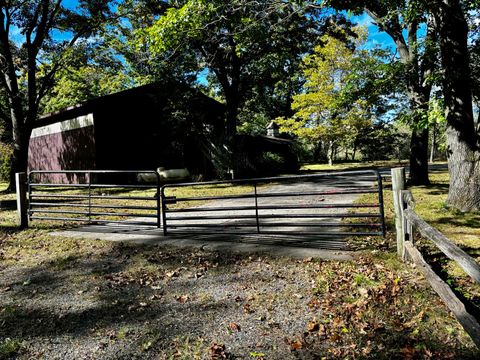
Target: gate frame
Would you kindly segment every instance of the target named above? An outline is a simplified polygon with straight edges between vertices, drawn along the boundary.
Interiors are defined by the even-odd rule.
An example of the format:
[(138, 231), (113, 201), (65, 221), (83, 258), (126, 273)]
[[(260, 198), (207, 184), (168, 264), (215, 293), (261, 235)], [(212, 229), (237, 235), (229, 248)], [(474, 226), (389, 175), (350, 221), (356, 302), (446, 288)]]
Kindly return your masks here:
[[(165, 190), (169, 188), (205, 185), (219, 185), (228, 184), (232, 185), (249, 184), (253, 186), (253, 194), (225, 196), (181, 198), (182, 201), (189, 200), (199, 201), (202, 200), (212, 200), (254, 198), (255, 202), (255, 215), (257, 234), (261, 233), (260, 232), (258, 197), (269, 197), (264, 194), (259, 196), (257, 192), (257, 185), (261, 183), (298, 180), (311, 179), (333, 176), (370, 174), (375, 175), (377, 183), (378, 205), (379, 211), (379, 217), (381, 221), (381, 236), (386, 237), (386, 230), (384, 206), (383, 195), (383, 184), (382, 177), (379, 170), (370, 170), (344, 171), (305, 175), (297, 175), (274, 177), (255, 178), (249, 179), (232, 180), (201, 182), (192, 182), (163, 185), (160, 190), (162, 222), (164, 236), (168, 235), (167, 215), (168, 210), (166, 205), (178, 202), (176, 197), (169, 197), (165, 196)], [(359, 193), (359, 194), (368, 193), (373, 193), (375, 192), (357, 191), (351, 191), (321, 192), (314, 193), (316, 195), (333, 195)], [(313, 193), (286, 193), (281, 195), (291, 196), (312, 195)], [(272, 193), (271, 197), (278, 196)]]
[[(161, 202), (159, 194), (161, 189), (160, 182), (160, 176), (158, 172), (153, 170), (31, 170), (26, 177), (26, 182), (28, 197), (28, 204), (26, 209), (26, 213), (30, 222), (33, 220), (75, 221), (91, 223), (106, 222), (111, 223), (115, 223), (116, 221), (92, 219), (97, 213), (92, 212), (92, 199), (132, 200), (138, 201), (145, 200), (151, 201), (156, 200), (156, 208), (150, 210), (156, 210), (156, 227), (161, 229)], [(87, 213), (83, 213), (89, 218), (82, 219), (41, 216), (43, 217), (32, 217), (35, 212), (31, 205), (36, 205), (32, 200), (33, 187), (72, 188), (88, 188), (88, 195), (53, 195), (45, 197), (56, 198), (73, 199), (88, 200)], [(156, 178), (156, 182), (152, 185), (136, 184), (98, 184), (92, 183), (92, 174), (155, 174)], [(137, 189), (157, 189), (155, 198), (134, 197), (104, 196), (92, 195), (92, 188), (114, 188)], [(88, 176), (88, 183), (82, 184), (39, 183), (32, 182), (32, 177), (36, 174), (83, 174)], [(87, 205), (85, 204), (78, 204), (64, 203), (63, 206), (80, 207), (86, 207), (77, 205)], [(130, 209), (133, 207), (116, 205), (115, 209)], [(101, 213), (105, 216), (122, 216), (121, 214), (109, 213)], [(60, 211), (57, 214), (72, 214), (72, 212)], [(141, 217), (148, 214), (136, 214)], [(75, 213), (80, 214), (79, 210)], [(110, 208), (106, 206), (102, 208)]]

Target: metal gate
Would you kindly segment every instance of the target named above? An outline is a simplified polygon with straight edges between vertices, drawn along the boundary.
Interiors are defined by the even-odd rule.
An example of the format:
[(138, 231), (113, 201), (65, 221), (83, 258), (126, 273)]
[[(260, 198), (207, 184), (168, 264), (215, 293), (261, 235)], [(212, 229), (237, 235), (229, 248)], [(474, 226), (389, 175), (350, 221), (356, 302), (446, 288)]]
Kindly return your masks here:
[[(385, 225), (382, 186), (382, 178), (377, 170), (336, 172), (301, 176), (291, 176), (215, 182), (171, 184), (161, 187), (162, 221), (164, 234), (219, 234), (276, 234), (324, 236), (350, 236), (385, 235)], [(372, 194), (367, 202), (359, 203), (354, 201), (358, 195)], [(205, 195), (207, 191), (212, 194), (212, 189), (218, 189), (217, 194)], [(240, 187), (238, 191), (231, 190)]]
[[(93, 223), (144, 226), (163, 228), (163, 234), (278, 234), (310, 236), (350, 236), (385, 235), (385, 226), (381, 175), (375, 170), (337, 172), (299, 176), (289, 176), (226, 181), (161, 185), (158, 172), (152, 171), (72, 170), (68, 171), (31, 171), (28, 176), (28, 210), (29, 220), (72, 221)], [(361, 194), (371, 194), (366, 202), (359, 203), (354, 200)], [(146, 176), (151, 183), (144, 183)]]
[(160, 201), (160, 181), (159, 174), (155, 171), (73, 170), (71, 171), (31, 171), (28, 175), (28, 212), (29, 220), (71, 221), (80, 222), (112, 224), (153, 226), (161, 228)]

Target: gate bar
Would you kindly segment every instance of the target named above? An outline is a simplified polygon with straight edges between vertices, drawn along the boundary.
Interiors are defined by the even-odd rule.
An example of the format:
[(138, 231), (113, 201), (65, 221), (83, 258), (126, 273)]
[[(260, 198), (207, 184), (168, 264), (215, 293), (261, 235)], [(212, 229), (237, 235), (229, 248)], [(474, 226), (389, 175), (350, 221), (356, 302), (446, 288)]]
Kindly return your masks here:
[[(28, 182), (29, 200), (28, 211), (29, 219), (42, 220), (75, 221), (79, 221), (93, 223), (97, 222), (114, 223), (128, 223), (110, 220), (92, 219), (92, 217), (102, 216), (113, 217), (132, 217), (155, 218), (157, 222), (153, 223), (136, 222), (136, 224), (155, 225), (159, 228), (161, 227), (160, 202), (160, 176), (157, 171), (147, 170), (33, 170), (28, 175)], [(151, 184), (122, 184), (94, 183), (92, 180), (92, 174), (142, 174), (140, 173), (155, 174), (156, 182)], [(42, 182), (36, 183), (33, 180), (36, 174), (40, 175), (49, 174), (82, 174), (88, 177), (88, 182), (75, 184), (47, 183)], [(122, 188), (126, 190), (139, 189), (157, 189), (156, 195), (152, 198), (143, 196), (101, 196), (92, 194), (94, 188), (103, 189), (117, 189)], [(156, 201), (157, 207), (105, 204), (93, 204), (92, 199), (111, 200)], [(50, 188), (58, 188), (62, 191), (73, 189), (86, 189), (87, 195), (71, 194), (45, 194)], [(138, 210), (156, 210), (155, 214), (147, 214), (104, 211), (92, 211), (92, 209), (115, 209)], [(33, 214), (56, 214), (79, 215), (86, 215), (87, 218), (61, 217), (36, 216)], [(77, 211), (60, 209), (63, 207), (85, 209), (88, 211)], [(84, 203), (62, 202), (71, 200), (76, 200), (80, 202), (87, 201)], [(49, 210), (50, 207), (59, 208), (58, 210)], [(33, 194), (33, 190), (44, 194)], [(37, 202), (31, 201), (37, 198)], [(132, 221), (127, 224), (134, 224)]]
[[(378, 170), (363, 170), (359, 171), (347, 171), (318, 174), (259, 178), (238, 180), (216, 181), (201, 183), (192, 182), (177, 184), (168, 184), (161, 187), (163, 225), (164, 235), (167, 235), (167, 221), (194, 220), (216, 220), (255, 219), (258, 234), (262, 225), (259, 219), (290, 218), (306, 218), (317, 219), (323, 217), (316, 214), (283, 214), (259, 215), (259, 210), (293, 210), (345, 208), (379, 208), (379, 214), (357, 214), (346, 216), (342, 214), (331, 214), (325, 218), (341, 218), (345, 217), (356, 218), (381, 218), (381, 223), (368, 223), (352, 224), (326, 223), (322, 226), (333, 226), (340, 227), (344, 226), (359, 227), (381, 227), (381, 235), (385, 236), (385, 225), (383, 201), (383, 191), (382, 178)], [(356, 181), (376, 181), (377, 190), (369, 186), (361, 185), (354, 189), (338, 189), (326, 191), (288, 192), (281, 192), (258, 194), (256, 186), (260, 183), (286, 183), (299, 180), (306, 181), (313, 179), (337, 180), (334, 184), (338, 186), (340, 182), (346, 188), (346, 181), (354, 175)], [(324, 196), (348, 194), (366, 194), (369, 193), (378, 193), (378, 203), (360, 204), (324, 204), (268, 205), (258, 206), (258, 198), (288, 197), (303, 196)], [(254, 189), (253, 193), (238, 195), (186, 197), (177, 198), (165, 196), (165, 190), (169, 188), (192, 187), (201, 191), (202, 187), (216, 185), (240, 185), (243, 184), (251, 184)], [(205, 201), (212, 200), (245, 199), (254, 197), (255, 202), (254, 206), (226, 206), (200, 207), (181, 209), (168, 209), (167, 204), (173, 204), (183, 201)], [(167, 217), (167, 213), (221, 212), (226, 211), (247, 211), (254, 210), (255, 214), (251, 216), (242, 214), (236, 216), (232, 215), (202, 216), (197, 217), (193, 216)], [(173, 228), (187, 227), (191, 228), (206, 227), (217, 227), (254, 226), (249, 224), (230, 224), (186, 224), (172, 225)], [(291, 223), (271, 223), (264, 226), (290, 227), (300, 225)], [(357, 235), (377, 235), (377, 233), (362, 233), (356, 232), (346, 234)], [(321, 227), (322, 225), (301, 223), (302, 226)]]

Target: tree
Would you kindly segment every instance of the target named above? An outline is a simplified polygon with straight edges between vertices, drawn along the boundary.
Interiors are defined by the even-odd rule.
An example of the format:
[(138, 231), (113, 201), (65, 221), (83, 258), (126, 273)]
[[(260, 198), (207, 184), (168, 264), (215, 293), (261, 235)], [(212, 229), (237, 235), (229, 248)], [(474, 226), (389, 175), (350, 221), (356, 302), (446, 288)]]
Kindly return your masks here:
[[(384, 1), (380, 0), (346, 1), (328, 0), (325, 4), (341, 10), (349, 10), (358, 13), (365, 11), (373, 20), (377, 26), (391, 37), (395, 44), (400, 60), (404, 67), (404, 82), (406, 86), (409, 100), (413, 127), (411, 136), (410, 175), (410, 183), (418, 185), (429, 183), (428, 172), (428, 127), (423, 128), (416, 126), (427, 113), (430, 94), (432, 86), (431, 77), (435, 69), (436, 39), (436, 34), (433, 17), (428, 15), (422, 1)], [(421, 24), (425, 24), (425, 35), (422, 43), (418, 36)]]
[[(226, 121), (223, 141), (229, 151), (233, 152), (233, 141), (236, 133), (240, 110), (247, 101), (262, 95), (262, 87), (264, 83), (270, 84), (270, 90), (275, 84), (289, 76), (304, 54), (310, 50), (316, 39), (336, 20), (321, 16), (318, 10), (307, 6), (308, 1), (287, 2), (280, 0), (255, 1), (247, 0), (220, 1), (188, 0), (179, 2), (167, 2), (170, 6), (152, 26), (141, 32), (145, 41), (137, 46), (142, 49), (149, 44), (148, 51), (155, 56), (161, 56), (171, 62), (179, 57), (182, 61), (189, 59), (191, 72), (198, 74), (206, 74), (211, 84), (218, 88), (226, 106)], [(286, 97), (290, 96), (287, 90)]]
[(480, 108), (480, 15), (478, 11), (469, 13), (469, 17), (470, 35), (470, 44), (469, 48), (470, 58), (470, 66), (472, 82), (472, 90), (474, 101), (478, 111)]
[(475, 126), (473, 115), (471, 83), (471, 77), (468, 47), (468, 27), (465, 15), (465, 6), (475, 4), (478, 11), (478, 1), (471, 2), (456, 0), (443, 0), (441, 1), (429, 2), (429, 9), (435, 18), (438, 31), (443, 72), (443, 93), (446, 112), (447, 132), (447, 150), (450, 178), (449, 194), (447, 200), (448, 204), (462, 211), (480, 211), (480, 128)]
[(2, 118), (8, 118), (11, 130), (11, 141), (13, 145), (12, 167), (10, 173), (10, 189), (14, 189), (14, 176), (15, 172), (25, 171), (27, 166), (28, 144), (31, 132), (38, 115), (42, 101), (52, 88), (56, 73), (65, 65), (65, 58), (80, 39), (91, 38), (95, 31), (105, 22), (110, 11), (108, 0), (79, 0), (75, 11), (65, 6), (63, 0), (33, 0), (29, 1), (13, 0), (0, 0), (0, 87), (6, 95), (8, 105), (7, 114), (2, 114)]
[[(348, 47), (346, 43), (330, 36), (323, 36), (322, 41), (323, 45), (315, 47), (314, 53), (305, 57), (303, 61), (304, 65), (303, 75), (306, 80), (304, 87), (304, 92), (294, 96), (292, 108), (295, 112), (294, 116), (288, 119), (282, 118), (276, 119), (281, 131), (290, 132), (315, 144), (327, 144), (328, 148), (327, 156), (330, 166), (333, 162), (335, 149), (342, 142), (354, 149), (359, 134), (366, 128), (372, 126), (372, 104), (369, 99), (363, 96), (366, 92), (361, 90), (366, 84), (360, 74), (360, 69), (366, 62), (368, 55), (366, 51), (355, 51)], [(357, 40), (357, 46), (362, 42)]]
[(194, 86), (197, 79), (197, 75), (194, 70), (195, 57), (187, 51), (176, 51), (174, 56), (170, 53), (155, 53), (149, 43), (140, 38), (138, 34), (153, 26), (164, 14), (178, 2), (149, 0), (121, 0), (116, 10), (117, 21), (114, 26), (107, 27), (103, 34), (105, 45), (114, 51), (116, 57), (122, 59), (123, 71), (136, 85), (144, 85), (158, 80), (173, 79)]
[[(447, 200), (448, 204), (463, 211), (480, 211), (480, 154), (479, 125), (475, 126), (473, 117), (471, 73), (468, 48), (468, 39), (469, 31), (465, 11), (471, 9), (478, 12), (479, 0), (423, 0), (421, 1), (400, 1), (393, 3), (393, 9), (403, 9), (408, 10), (402, 18), (409, 20), (408, 24), (415, 25), (407, 28), (408, 33), (412, 35), (412, 39), (416, 40), (416, 31), (411, 33), (410, 29), (418, 29), (419, 19), (415, 14), (427, 13), (427, 32), (426, 55), (432, 55), (437, 43), (440, 52), (442, 76), (442, 88), (446, 114), (447, 130), (447, 153), (449, 166), (450, 180), (449, 192)], [(363, 1), (329, 1), (338, 7), (356, 10), (361, 6), (376, 20), (380, 13), (380, 28), (388, 33), (394, 39), (401, 58), (408, 58), (402, 34), (398, 32), (398, 21), (389, 15), (387, 3), (382, 1), (367, 0)], [(424, 64), (426, 69), (432, 69), (432, 56), (426, 56)], [(426, 77), (416, 77), (423, 81)], [(418, 101), (411, 97), (414, 103)], [(420, 58), (414, 56), (414, 60)], [(410, 73), (416, 76), (415, 72)], [(411, 42), (415, 45), (416, 41)]]
[(47, 113), (57, 111), (86, 101), (95, 98), (128, 89), (134, 85), (133, 81), (130, 77), (124, 70), (124, 66), (115, 53), (112, 52), (104, 41), (100, 41), (93, 43), (89, 43), (80, 42), (72, 51), (72, 59), (64, 59), (67, 65), (57, 71), (54, 81), (54, 85), (49, 93), (45, 97), (43, 103), (41, 104), (42, 112)]

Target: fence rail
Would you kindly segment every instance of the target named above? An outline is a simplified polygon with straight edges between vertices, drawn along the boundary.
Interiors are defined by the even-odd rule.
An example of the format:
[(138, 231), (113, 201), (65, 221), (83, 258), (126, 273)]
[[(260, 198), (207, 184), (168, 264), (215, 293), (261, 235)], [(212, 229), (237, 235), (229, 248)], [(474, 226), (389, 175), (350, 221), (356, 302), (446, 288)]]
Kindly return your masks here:
[(457, 263), (474, 281), (480, 284), (480, 265), (464, 251), (445, 236), (422, 219), (415, 211), (415, 201), (410, 191), (404, 190), (405, 178), (405, 168), (392, 169), (392, 184), (397, 235), (397, 248), (399, 256), (405, 261), (410, 261), (415, 263), (430, 284), (452, 312), (476, 345), (480, 348), (480, 325), (476, 318), (469, 312), (462, 301), (457, 297), (448, 284), (440, 278), (426, 261), (415, 245), (414, 231), (418, 232), (423, 238), (430, 241), (446, 256)]

